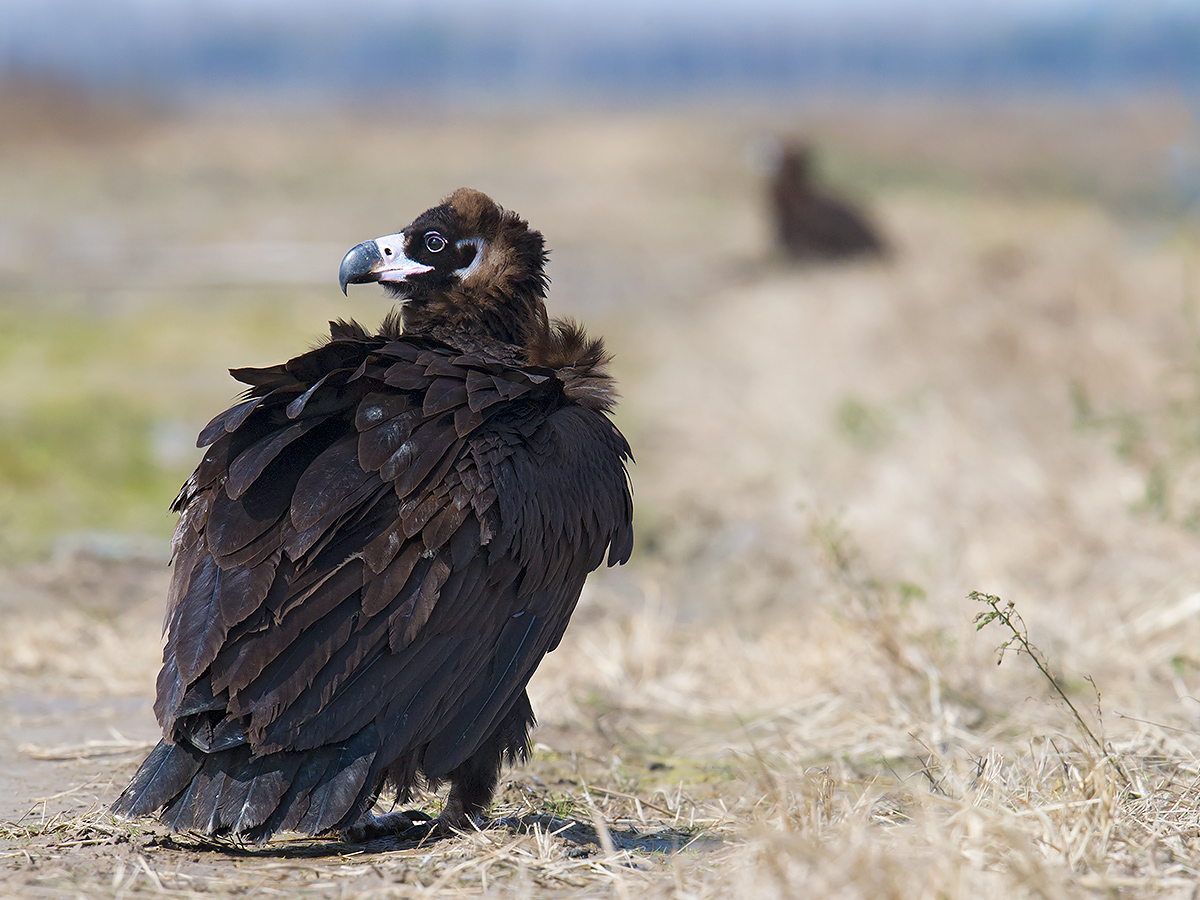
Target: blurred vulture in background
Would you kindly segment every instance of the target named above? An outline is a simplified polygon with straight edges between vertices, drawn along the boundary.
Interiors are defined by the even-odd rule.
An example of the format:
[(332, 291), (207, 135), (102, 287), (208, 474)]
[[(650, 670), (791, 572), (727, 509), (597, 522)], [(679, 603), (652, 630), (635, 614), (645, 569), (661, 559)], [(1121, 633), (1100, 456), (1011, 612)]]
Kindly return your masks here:
[(842, 259), (857, 256), (880, 256), (886, 252), (886, 244), (874, 226), (852, 205), (812, 183), (811, 149), (801, 143), (785, 142), (775, 147), (770, 186), (770, 204), (776, 238), (780, 247), (793, 259), (802, 260)]
[[(263, 841), (276, 832), (338, 833), (356, 840), (387, 832), (417, 838), (482, 825), (504, 761), (524, 757), (534, 717), (525, 686), (544, 655), (558, 645), (590, 571), (627, 561), (632, 547), (632, 501), (626, 471), (630, 448), (608, 417), (616, 399), (603, 345), (572, 323), (547, 319), (543, 236), (480, 192), (462, 188), (400, 232), (357, 245), (342, 261), (340, 283), (380, 282), (404, 304), (373, 334), (352, 322), (333, 322), (328, 342), (281, 365), (231, 371), (248, 389), (244, 400), (215, 418), (200, 435), (205, 457), (179, 494), (165, 651), (154, 708), (164, 735), (112, 808), (123, 816), (157, 814), (171, 829)], [(451, 783), (443, 811), (436, 820), (414, 810), (371, 819), (369, 810), (385, 787), (404, 803), (418, 786)]]

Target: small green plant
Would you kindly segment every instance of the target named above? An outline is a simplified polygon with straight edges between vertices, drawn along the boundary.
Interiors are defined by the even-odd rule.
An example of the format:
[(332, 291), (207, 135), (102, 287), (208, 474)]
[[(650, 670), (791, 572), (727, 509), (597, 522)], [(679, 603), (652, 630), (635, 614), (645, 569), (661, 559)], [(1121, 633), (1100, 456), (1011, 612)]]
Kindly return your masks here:
[(1121, 460), (1134, 461), (1149, 454), (1146, 414), (1122, 409), (1111, 412), (1102, 412), (1097, 410), (1085, 388), (1077, 382), (1072, 382), (1069, 387), (1073, 413), (1073, 427), (1077, 432), (1106, 434), (1111, 437), (1113, 451)]
[[(1130, 779), (1118, 761), (1108, 753), (1103, 742), (1087, 723), (1050, 670), (1045, 656), (1029, 639), (1028, 630), (1013, 601), (1004, 602), (1000, 597), (972, 590), (967, 598), (984, 604), (988, 608), (974, 617), (977, 632), (993, 622), (999, 622), (1011, 635), (998, 646), (997, 666), (1001, 663), (1007, 650), (1012, 649), (1029, 657), (1067, 707), (1085, 735), (1103, 759), (1111, 764), (1118, 777), (1127, 788), (1131, 786)], [(1089, 676), (1088, 680), (1095, 687)]]
[(872, 405), (853, 397), (847, 397), (840, 402), (835, 413), (835, 420), (838, 433), (853, 445), (863, 450), (875, 450), (885, 444), (893, 431), (893, 424), (890, 416), (885, 409)]
[(541, 798), (540, 812), (561, 819), (568, 819), (577, 815), (580, 807), (576, 799), (566, 794), (551, 794)]

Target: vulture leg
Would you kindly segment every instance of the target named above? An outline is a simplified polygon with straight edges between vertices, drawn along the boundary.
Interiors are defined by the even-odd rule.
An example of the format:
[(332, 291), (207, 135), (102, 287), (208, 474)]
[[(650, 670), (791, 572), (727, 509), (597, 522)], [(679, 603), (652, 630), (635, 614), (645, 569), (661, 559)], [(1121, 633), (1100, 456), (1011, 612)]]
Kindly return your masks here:
[(532, 708), (526, 692), (522, 691), (514, 704), (475, 753), (446, 776), (451, 784), (444, 809), (435, 820), (420, 810), (404, 810), (372, 817), (345, 830), (342, 837), (349, 842), (361, 842), (381, 837), (391, 837), (408, 842), (448, 836), (456, 832), (478, 829), (487, 826), (486, 813), (492, 801), (503, 762), (526, 759), (528, 752), (528, 733), (534, 722)]
[(496, 727), (475, 753), (450, 773), (451, 787), (445, 807), (438, 821), (449, 828), (460, 830), (479, 827), (485, 822), (485, 815), (491, 804), (503, 762), (527, 759), (529, 748), (528, 733), (534, 723), (534, 717), (527, 693), (523, 689), (511, 707), (500, 719)]

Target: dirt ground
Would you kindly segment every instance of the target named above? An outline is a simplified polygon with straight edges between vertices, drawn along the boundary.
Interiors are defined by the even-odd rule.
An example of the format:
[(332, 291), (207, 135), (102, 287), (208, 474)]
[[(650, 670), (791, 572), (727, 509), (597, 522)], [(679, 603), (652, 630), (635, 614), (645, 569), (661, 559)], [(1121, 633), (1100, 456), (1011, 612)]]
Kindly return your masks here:
[[(223, 366), (277, 362), (335, 315), (380, 316), (363, 293), (343, 302), (320, 262), (412, 215), (461, 182), (484, 188), (544, 230), (553, 249), (551, 311), (581, 316), (610, 343), (625, 396), (617, 420), (634, 447), (638, 548), (629, 566), (593, 578), (561, 648), (546, 659), (529, 689), (540, 720), (532, 760), (507, 775), (494, 829), (425, 847), (285, 840), (257, 849), (218, 844), (105, 813), (157, 735), (151, 708), (165, 592), (167, 516), (147, 512), (137, 541), (113, 536), (111, 493), (36, 538), (11, 511), (62, 502), (50, 481), (34, 492), (6, 470), (0, 544), (10, 556), (0, 581), (0, 896), (1073, 897), (1191, 897), (1200, 868), (1200, 709), (1190, 685), (1200, 680), (1200, 341), (1195, 227), (1160, 172), (1168, 148), (1195, 137), (1177, 106), (1160, 100), (1099, 110), (933, 109), (888, 118), (878, 108), (565, 114), (468, 124), (426, 116), (360, 124), (329, 113), (266, 117), (212, 112), (125, 125), (119, 134), (48, 136), (40, 149), (0, 147), (1, 226), (0, 307), (23, 339), (1, 346), (0, 375), (22, 388), (0, 403), (7, 423), (34, 423), (33, 407), (99, 385), (107, 400), (146, 409), (164, 484), (186, 472), (190, 456), (162, 437), (191, 432), (230, 397)], [(826, 140), (828, 176), (868, 199), (894, 250), (884, 262), (795, 268), (772, 255), (753, 150), (761, 135), (799, 130)], [(90, 240), (90, 269), (42, 283), (44, 247), (73, 234)]]

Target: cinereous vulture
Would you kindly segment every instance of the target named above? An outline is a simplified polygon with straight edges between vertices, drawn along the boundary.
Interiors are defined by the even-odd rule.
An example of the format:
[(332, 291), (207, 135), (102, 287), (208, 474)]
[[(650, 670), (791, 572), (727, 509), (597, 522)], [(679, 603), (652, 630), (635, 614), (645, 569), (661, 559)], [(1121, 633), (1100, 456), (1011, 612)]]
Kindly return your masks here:
[[(277, 832), (336, 833), (360, 839), (379, 833), (442, 834), (483, 824), (504, 761), (525, 757), (534, 716), (525, 687), (544, 655), (558, 645), (590, 571), (627, 561), (632, 548), (632, 500), (626, 470), (631, 448), (609, 418), (616, 397), (603, 345), (572, 322), (547, 318), (544, 237), (480, 192), (461, 188), (399, 232), (357, 245), (341, 262), (340, 283), (380, 282), (401, 304), (373, 334), (351, 321), (333, 321), (328, 342), (281, 365), (231, 370), (248, 387), (243, 400), (215, 418), (199, 435), (205, 456), (178, 495), (164, 655), (154, 708), (164, 735), (112, 808), (123, 817), (156, 814), (172, 829), (262, 842)], [(418, 786), (450, 782), (443, 811), (436, 820), (413, 811), (372, 819), (369, 812), (383, 790), (405, 803)]]

